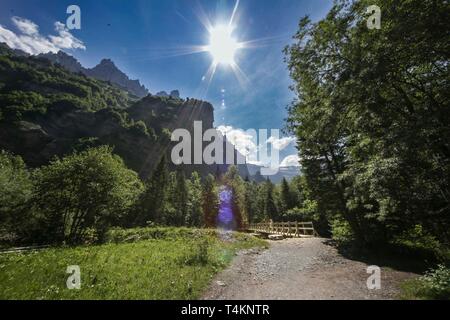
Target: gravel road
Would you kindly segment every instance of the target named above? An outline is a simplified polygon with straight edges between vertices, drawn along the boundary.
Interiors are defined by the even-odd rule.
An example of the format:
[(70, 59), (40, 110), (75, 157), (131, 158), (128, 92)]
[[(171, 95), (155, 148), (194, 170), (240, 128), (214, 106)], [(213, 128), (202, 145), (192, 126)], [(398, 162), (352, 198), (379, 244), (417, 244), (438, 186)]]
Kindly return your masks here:
[(350, 260), (340, 255), (334, 247), (327, 245), (325, 239), (312, 238), (308, 239), (287, 239), (280, 241), (269, 241), (270, 249), (253, 249), (240, 252), (229, 268), (218, 274), (204, 295), (202, 299), (223, 300), (263, 300), (267, 299), (280, 300), (340, 299), (344, 300), (385, 299), (394, 299), (398, 296), (399, 283), (416, 275), (412, 273), (397, 271), (389, 268), (381, 267), (381, 290), (368, 290), (366, 283), (369, 276), (367, 269), (368, 265), (362, 262)]

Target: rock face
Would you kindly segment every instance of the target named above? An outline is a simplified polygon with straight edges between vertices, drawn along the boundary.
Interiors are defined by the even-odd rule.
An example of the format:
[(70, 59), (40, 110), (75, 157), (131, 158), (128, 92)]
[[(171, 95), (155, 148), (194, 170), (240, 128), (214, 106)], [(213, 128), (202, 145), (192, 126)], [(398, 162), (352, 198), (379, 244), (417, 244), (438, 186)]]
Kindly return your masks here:
[(85, 73), (86, 75), (100, 80), (107, 81), (117, 85), (122, 88), (138, 97), (142, 97), (147, 96), (149, 92), (144, 86), (140, 84), (139, 80), (130, 80), (127, 75), (118, 69), (113, 62), (109, 59), (103, 59), (100, 64), (95, 67), (91, 69), (87, 69)]
[(161, 97), (172, 98), (176, 99), (180, 99), (180, 92), (178, 90), (174, 90), (169, 94), (165, 91), (161, 91), (156, 94), (156, 96)]
[(161, 97), (169, 97), (169, 94), (168, 93), (164, 91), (161, 91), (157, 93), (156, 96)]
[(11, 53), (12, 53), (17, 56), (24, 57), (30, 56), (29, 55), (29, 54), (19, 49), (11, 49), (6, 43), (0, 42), (0, 54), (3, 55), (7, 55)]
[[(158, 133), (165, 129), (171, 132), (176, 129), (185, 129), (189, 131), (192, 139), (192, 146), (193, 148), (194, 130), (194, 121), (202, 121), (202, 135), (207, 130), (214, 128), (214, 108), (210, 103), (196, 99), (184, 100), (175, 104), (174, 100), (165, 100), (160, 97), (150, 95), (136, 103), (128, 110), (130, 118), (136, 121), (143, 121), (147, 127), (153, 127)], [(201, 176), (222, 174), (228, 170), (229, 165), (225, 164), (201, 165), (190, 164), (181, 166), (186, 174), (190, 175), (193, 171), (197, 171)], [(170, 159), (172, 148), (179, 142), (166, 141), (169, 143), (156, 146), (155, 154), (167, 153), (168, 159)], [(227, 145), (231, 146), (230, 150), (234, 151), (234, 164), (238, 164), (238, 158), (242, 156), (238, 152), (228, 141), (224, 141), (224, 151)], [(239, 172), (242, 177), (248, 176), (248, 171), (245, 165), (238, 165)], [(146, 165), (141, 171), (145, 176), (149, 174)], [(177, 169), (179, 167), (168, 161), (172, 170)], [(202, 150), (210, 143), (202, 143)], [(194, 154), (192, 149), (190, 154)], [(223, 163), (225, 163), (225, 154)]]
[(80, 72), (84, 73), (87, 69), (83, 68), (83, 66), (73, 57), (67, 54), (62, 51), (59, 51), (59, 52), (55, 54), (51, 53), (43, 54), (39, 55), (39, 57), (48, 59), (49, 60), (54, 63), (58, 64), (62, 66), (66, 69), (72, 72), (76, 73)]
[(150, 93), (148, 91), (144, 86), (140, 84), (139, 80), (130, 80), (128, 76), (119, 69), (117, 67), (111, 59), (103, 59), (98, 65), (91, 69), (84, 68), (75, 58), (61, 51), (55, 54), (51, 53), (38, 55), (39, 57), (47, 59), (52, 62), (60, 65), (71, 72), (82, 73), (87, 76), (100, 80), (109, 82), (140, 98), (144, 97)]
[(171, 91), (170, 95), (171, 97), (176, 99), (180, 99), (180, 92), (178, 90), (175, 90)]
[[(226, 172), (228, 165), (185, 165), (177, 166), (170, 161), (172, 147), (176, 144), (163, 134), (164, 130), (170, 132), (179, 128), (187, 129), (194, 137), (193, 128), (194, 121), (202, 121), (204, 131), (213, 128), (214, 119), (213, 112), (213, 106), (207, 102), (192, 99), (179, 104), (173, 104), (158, 97), (150, 95), (136, 103), (127, 110), (129, 118), (135, 121), (142, 121), (159, 135), (157, 139), (123, 126), (112, 109), (103, 109), (94, 113), (72, 108), (59, 109), (55, 108), (48, 110), (46, 114), (27, 121), (21, 121), (17, 123), (0, 123), (0, 148), (22, 156), (28, 165), (35, 167), (47, 164), (55, 156), (62, 157), (83, 146), (88, 139), (93, 146), (102, 145), (109, 145), (114, 148), (114, 152), (123, 158), (128, 167), (136, 171), (144, 179), (150, 175), (164, 153), (169, 160), (169, 165), (172, 170), (180, 168), (189, 176), (195, 170), (202, 176)], [(239, 166), (241, 174), (244, 178), (248, 173), (245, 166)]]

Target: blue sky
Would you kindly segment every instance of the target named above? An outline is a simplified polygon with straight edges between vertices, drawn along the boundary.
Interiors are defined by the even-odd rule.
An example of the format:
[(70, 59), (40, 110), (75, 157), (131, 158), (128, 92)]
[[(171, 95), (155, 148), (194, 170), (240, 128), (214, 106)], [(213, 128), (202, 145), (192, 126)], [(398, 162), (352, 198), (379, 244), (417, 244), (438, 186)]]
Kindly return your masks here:
[[(178, 89), (183, 97), (201, 98), (211, 102), (215, 107), (215, 124), (245, 129), (280, 129), (284, 127), (285, 109), (294, 96), (289, 90), (290, 80), (283, 58), (282, 50), (291, 40), (297, 29), (299, 19), (308, 14), (313, 21), (323, 18), (332, 6), (332, 0), (240, 0), (233, 35), (240, 42), (258, 40), (256, 48), (243, 48), (236, 53), (236, 62), (249, 80), (242, 86), (229, 66), (219, 66), (208, 88), (202, 79), (212, 62), (212, 56), (207, 52), (188, 55), (177, 55), (185, 52), (189, 46), (208, 45), (209, 35), (199, 18), (202, 10), (213, 24), (228, 21), (235, 5), (235, 0), (100, 0), (93, 1), (33, 0), (0, 0), (0, 25), (5, 29), (18, 32), (12, 20), (14, 16), (29, 20), (39, 26), (39, 33), (44, 36), (55, 35), (55, 21), (65, 23), (68, 16), (66, 10), (69, 5), (76, 4), (81, 8), (81, 30), (72, 30), (71, 35), (82, 42), (84, 49), (66, 49), (86, 67), (93, 67), (103, 58), (110, 58), (133, 79), (138, 79), (153, 93)], [(293, 143), (283, 151), (284, 155), (295, 154), (295, 148)], [(225, 107), (221, 106), (225, 99)]]

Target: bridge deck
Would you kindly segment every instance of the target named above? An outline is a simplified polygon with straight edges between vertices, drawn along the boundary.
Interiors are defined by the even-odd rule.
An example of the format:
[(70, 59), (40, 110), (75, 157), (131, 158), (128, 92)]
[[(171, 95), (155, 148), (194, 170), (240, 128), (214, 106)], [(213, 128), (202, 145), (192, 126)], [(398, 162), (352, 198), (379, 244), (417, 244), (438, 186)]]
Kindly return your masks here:
[(312, 222), (280, 222), (278, 223), (264, 223), (252, 224), (249, 226), (249, 230), (255, 232), (271, 234), (278, 234), (290, 237), (304, 238), (305, 237), (314, 237), (318, 235), (315, 230)]

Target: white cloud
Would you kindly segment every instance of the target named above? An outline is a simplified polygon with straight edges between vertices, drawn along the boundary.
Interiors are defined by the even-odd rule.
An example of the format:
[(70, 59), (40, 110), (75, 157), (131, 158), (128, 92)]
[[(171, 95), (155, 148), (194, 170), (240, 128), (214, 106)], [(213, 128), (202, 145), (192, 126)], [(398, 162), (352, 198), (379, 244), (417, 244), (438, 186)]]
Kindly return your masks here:
[(226, 136), (228, 141), (235, 146), (237, 151), (246, 157), (247, 161), (252, 155), (256, 155), (258, 148), (257, 144), (253, 135), (241, 129), (236, 129), (230, 126), (224, 126), (222, 125), (217, 128), (218, 131), (222, 133), (222, 135)]
[(56, 22), (54, 24), (57, 35), (44, 36), (40, 34), (38, 25), (31, 21), (20, 17), (13, 17), (12, 22), (18, 30), (18, 34), (0, 25), (0, 41), (5, 43), (11, 48), (21, 50), (29, 54), (34, 55), (51, 52), (55, 53), (63, 49), (81, 49), (85, 50), (86, 48), (83, 42), (72, 35), (65, 25), (60, 22)]
[(63, 49), (86, 49), (82, 41), (73, 36), (70, 32), (66, 27), (65, 25), (60, 22), (56, 22), (55, 25), (55, 29), (58, 33), (60, 35), (56, 36), (49, 36), (49, 37), (56, 46)]
[(279, 139), (276, 138), (272, 136), (267, 141), (267, 143), (272, 144), (273, 147), (278, 150), (283, 150), (287, 147), (292, 143), (296, 141), (296, 138), (294, 137), (287, 137)]
[(298, 155), (289, 155), (281, 162), (280, 167), (289, 167), (293, 166), (298, 167), (300, 166), (300, 159)]
[[(247, 163), (267, 167), (270, 163), (264, 163), (258, 160), (258, 151), (260, 151), (263, 146), (258, 146), (257, 139), (257, 132), (245, 131), (241, 129), (230, 126), (221, 125), (216, 129), (223, 134), (222, 135), (226, 136), (228, 141), (235, 146), (240, 153), (246, 157)], [(297, 140), (293, 137), (289, 137), (278, 139), (274, 137), (270, 137), (266, 142), (266, 144), (271, 144), (273, 148), (279, 151), (284, 149), (291, 143)], [(298, 155), (290, 155), (283, 160), (279, 166), (281, 167), (296, 166), (300, 166)], [(272, 167), (278, 167), (278, 165), (271, 164)]]
[(16, 27), (24, 34), (32, 36), (33, 35), (37, 35), (39, 32), (39, 28), (36, 24), (29, 20), (19, 17), (14, 16), (16, 17), (11, 18)]

